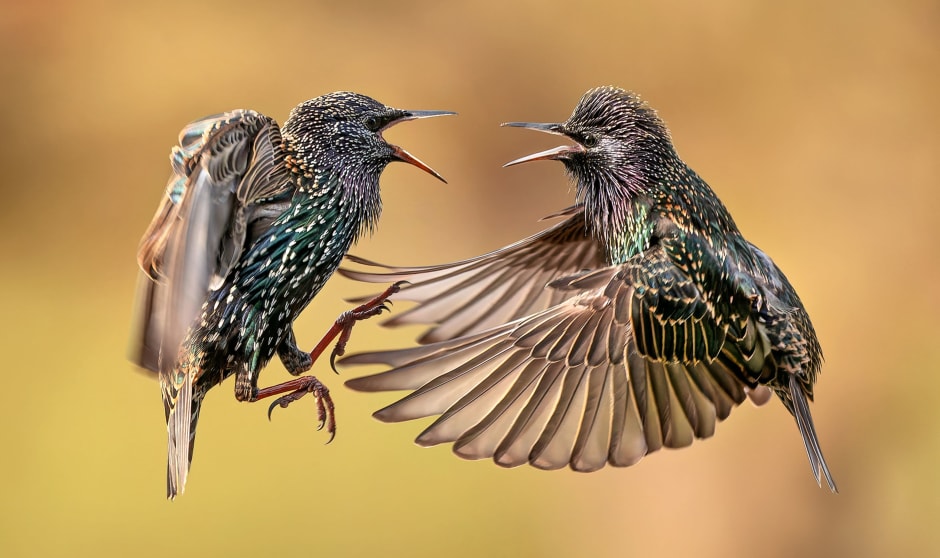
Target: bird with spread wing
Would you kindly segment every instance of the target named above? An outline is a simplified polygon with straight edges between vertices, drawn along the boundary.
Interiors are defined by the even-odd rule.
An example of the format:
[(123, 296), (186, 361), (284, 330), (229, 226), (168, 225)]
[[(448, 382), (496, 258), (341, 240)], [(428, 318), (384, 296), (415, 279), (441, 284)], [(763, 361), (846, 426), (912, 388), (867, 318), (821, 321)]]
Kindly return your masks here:
[(566, 123), (513, 123), (505, 124), (560, 135), (573, 143), (509, 162), (559, 160), (576, 183), (578, 204), (554, 216), (563, 220), (536, 235), (482, 256), (454, 263), (427, 267), (392, 267), (352, 258), (372, 270), (340, 269), (344, 275), (365, 282), (409, 281), (395, 298), (417, 302), (416, 306), (392, 318), (387, 324), (430, 324), (418, 347), (356, 354), (342, 360), (346, 364), (383, 364), (391, 369), (346, 382), (359, 391), (407, 390), (412, 392), (374, 414), (383, 421), (402, 421), (439, 415), (416, 439), (421, 446), (451, 443), (456, 454), (467, 459), (492, 458), (498, 465), (593, 471), (609, 465), (629, 466), (662, 447), (679, 448), (713, 435), (717, 423), (748, 397), (761, 405), (775, 393), (796, 421), (817, 483), (824, 479), (834, 493), (836, 486), (820, 448), (809, 406), (822, 360), (821, 348), (805, 307), (783, 273), (765, 253), (745, 239), (712, 189), (678, 156), (662, 119), (635, 94), (612, 86), (587, 91)]

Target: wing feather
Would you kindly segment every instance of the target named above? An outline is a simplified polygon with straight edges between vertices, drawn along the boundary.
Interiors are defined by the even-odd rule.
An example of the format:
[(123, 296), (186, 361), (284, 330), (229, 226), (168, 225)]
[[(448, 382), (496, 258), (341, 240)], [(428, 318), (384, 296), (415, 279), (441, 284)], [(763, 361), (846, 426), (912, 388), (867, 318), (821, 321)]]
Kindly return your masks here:
[(375, 414), (381, 420), (396, 421), (439, 415), (417, 438), (421, 446), (453, 442), (456, 454), (469, 459), (491, 458), (500, 465), (510, 467), (528, 463), (538, 468), (555, 469), (566, 466), (579, 471), (594, 471), (606, 465), (628, 466), (662, 447), (678, 448), (714, 434), (716, 424), (746, 397), (746, 377), (739, 373), (742, 350), (722, 350), (729, 341), (702, 295), (661, 249), (654, 249), (626, 263), (554, 279), (549, 289), (564, 296), (558, 304), (481, 332), (407, 349), (353, 355), (344, 363), (387, 363), (393, 369), (347, 382), (351, 388), (363, 390), (408, 389), (414, 391)]
[(589, 371), (588, 385), (582, 421), (582, 426), (575, 443), (570, 464), (572, 469), (583, 472), (589, 472), (601, 469), (607, 463), (610, 446), (611, 432), (612, 375), (608, 367), (593, 366)]
[(139, 246), (138, 262), (143, 273), (138, 298), (138, 346), (132, 356), (139, 365), (152, 371), (167, 370), (175, 363), (179, 346), (211, 289), (217, 288), (236, 261), (261, 221), (270, 221), (286, 207), (293, 191), (283, 160), (279, 128), (272, 119), (252, 111), (237, 110), (208, 117), (190, 124), (180, 134), (179, 145), (171, 151), (172, 172), (165, 196)]
[(583, 209), (578, 205), (563, 214), (567, 218), (554, 226), (514, 244), (478, 257), (445, 265), (422, 267), (392, 267), (348, 255), (349, 261), (378, 270), (362, 271), (342, 268), (338, 271), (347, 277), (363, 282), (384, 283), (405, 280), (410, 282), (395, 298), (419, 303), (416, 307), (396, 315), (384, 324), (391, 326), (414, 324), (432, 324), (431, 328), (418, 341), (422, 343), (432, 343), (459, 336), (468, 335), (533, 314), (562, 302), (569, 294), (544, 287), (553, 279), (585, 270), (604, 267), (603, 257), (595, 241), (586, 234)]

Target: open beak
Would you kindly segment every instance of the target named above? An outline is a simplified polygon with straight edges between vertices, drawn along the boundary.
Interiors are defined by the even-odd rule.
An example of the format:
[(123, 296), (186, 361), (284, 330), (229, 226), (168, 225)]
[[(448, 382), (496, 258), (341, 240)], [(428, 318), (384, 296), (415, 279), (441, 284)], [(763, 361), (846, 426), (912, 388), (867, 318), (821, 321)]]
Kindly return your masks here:
[[(394, 156), (397, 160), (411, 164), (437, 178), (446, 184), (446, 180), (436, 171), (425, 163), (402, 148), (395, 145), (390, 145)], [(390, 122), (383, 130), (391, 127), (399, 123), (419, 119), (450, 115), (456, 115), (457, 113), (449, 111), (413, 111), (403, 110), (401, 116)]]
[[(569, 158), (571, 154), (584, 152), (586, 150), (579, 144), (561, 146), (540, 152), (517, 159), (505, 164), (503, 168), (523, 163), (538, 160), (563, 160)], [(504, 127), (520, 127), (557, 135), (567, 136), (563, 125), (556, 123), (509, 122), (500, 125)]]

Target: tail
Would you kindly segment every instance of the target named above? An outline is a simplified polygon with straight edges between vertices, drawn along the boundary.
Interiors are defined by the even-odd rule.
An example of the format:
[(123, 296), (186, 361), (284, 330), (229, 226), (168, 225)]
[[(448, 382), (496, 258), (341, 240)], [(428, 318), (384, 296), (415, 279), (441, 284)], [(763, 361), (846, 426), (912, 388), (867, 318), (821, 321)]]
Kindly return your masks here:
[(167, 497), (171, 500), (183, 492), (192, 458), (195, 436), (195, 430), (203, 397), (201, 392), (194, 395), (194, 375), (188, 366), (179, 366), (172, 371), (172, 377), (161, 376), (161, 384), (166, 415), (168, 436)]
[(804, 442), (805, 447), (817, 484), (821, 485), (821, 473), (824, 475), (831, 491), (836, 494), (838, 491), (822, 452), (811, 415), (806, 395), (796, 375), (790, 374), (789, 386), (790, 396), (792, 400), (792, 410)]

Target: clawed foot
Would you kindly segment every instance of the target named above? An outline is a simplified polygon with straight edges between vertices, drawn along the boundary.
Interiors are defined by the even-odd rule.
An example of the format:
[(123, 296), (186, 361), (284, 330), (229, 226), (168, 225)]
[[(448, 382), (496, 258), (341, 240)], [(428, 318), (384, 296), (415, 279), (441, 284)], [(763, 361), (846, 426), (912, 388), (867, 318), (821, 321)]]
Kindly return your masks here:
[(388, 298), (401, 290), (403, 286), (407, 285), (408, 281), (398, 281), (390, 286), (383, 292), (374, 298), (359, 306), (343, 313), (337, 318), (333, 325), (309, 354), (309, 362), (316, 362), (333, 340), (337, 339), (330, 356), (330, 365), (334, 372), (338, 373), (335, 364), (336, 358), (344, 354), (346, 345), (350, 338), (352, 327), (357, 321), (364, 320), (388, 310), (391, 303)]
[(336, 426), (334, 405), (328, 388), (313, 376), (305, 376), (295, 380), (299, 385), (298, 389), (278, 398), (269, 406), (268, 413), (269, 421), (273, 410), (277, 406), (284, 408), (309, 393), (313, 394), (316, 400), (318, 421), (319, 419), (318, 431), (325, 427), (330, 436), (326, 443), (330, 443), (335, 438)]
[[(311, 353), (304, 353), (296, 348), (292, 337), (288, 348), (282, 357), (292, 374), (301, 373), (312, 365), (333, 339), (337, 339), (330, 357), (330, 363), (333, 370), (338, 373), (335, 364), (336, 358), (343, 355), (353, 327), (356, 322), (378, 315), (389, 309), (389, 297), (401, 290), (409, 282), (400, 281), (393, 284), (376, 297), (359, 306), (340, 315), (333, 326)], [(276, 406), (284, 408), (309, 393), (315, 394), (319, 423), (318, 430), (325, 427), (330, 436), (328, 443), (335, 437), (336, 426), (334, 407), (328, 388), (313, 376), (302, 376), (297, 379), (257, 391), (251, 400), (258, 400), (282, 393), (289, 392), (275, 400), (268, 408), (268, 419)]]
[(334, 327), (340, 327), (339, 337), (331, 353), (330, 364), (334, 372), (338, 373), (335, 363), (336, 358), (344, 355), (347, 342), (349, 341), (353, 327), (356, 322), (370, 318), (390, 309), (392, 301), (388, 300), (390, 296), (400, 291), (403, 286), (408, 285), (409, 281), (398, 281), (374, 298), (351, 310), (345, 312), (338, 317)]

